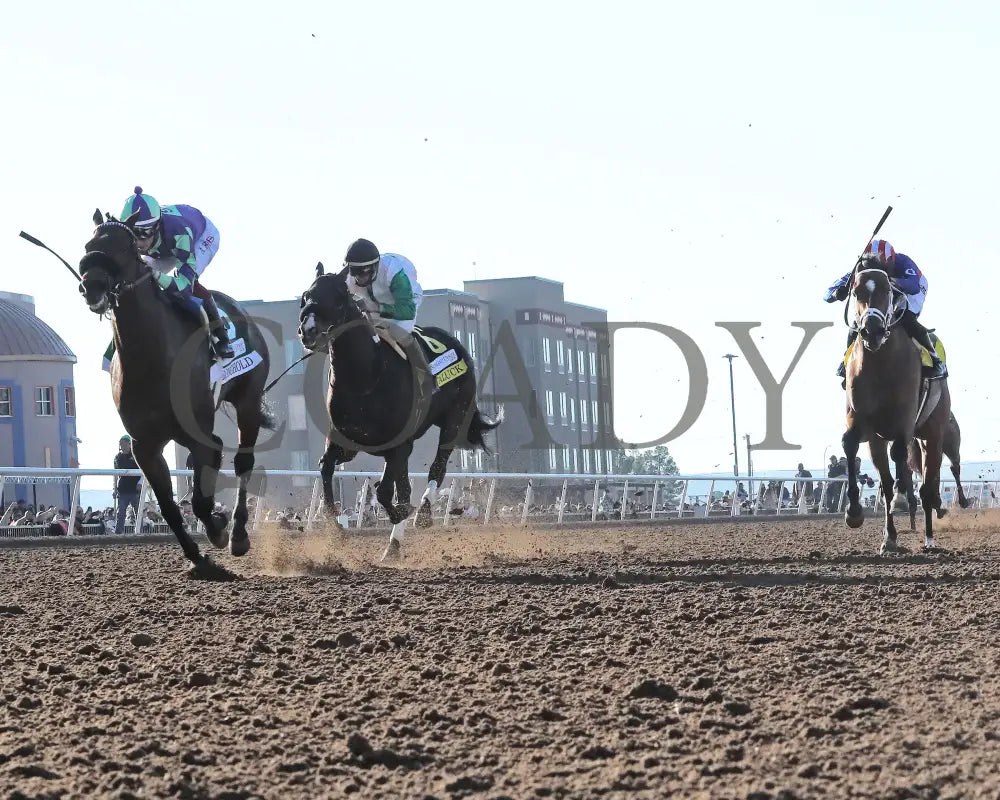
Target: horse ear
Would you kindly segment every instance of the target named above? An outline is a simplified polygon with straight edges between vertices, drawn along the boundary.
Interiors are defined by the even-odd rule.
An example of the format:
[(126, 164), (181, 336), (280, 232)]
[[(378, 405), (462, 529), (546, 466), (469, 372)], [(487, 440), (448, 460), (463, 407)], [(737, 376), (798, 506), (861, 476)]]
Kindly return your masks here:
[(325, 274), (325, 270), (324, 266), (322, 262), (318, 262), (316, 266), (316, 276), (317, 278)]
[(134, 211), (127, 219), (121, 220), (125, 225), (131, 229), (134, 227), (134, 222), (138, 219), (140, 211)]
[(95, 226), (99, 226), (102, 224), (103, 220), (102, 214), (99, 208), (95, 210), (92, 220), (93, 219)]

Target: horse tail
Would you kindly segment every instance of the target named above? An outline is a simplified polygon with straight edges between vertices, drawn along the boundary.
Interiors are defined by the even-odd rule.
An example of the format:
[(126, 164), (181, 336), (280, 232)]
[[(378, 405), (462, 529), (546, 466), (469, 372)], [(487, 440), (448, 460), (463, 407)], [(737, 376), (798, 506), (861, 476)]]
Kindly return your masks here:
[(466, 439), (467, 443), (474, 448), (479, 447), (488, 454), (492, 452), (484, 440), (484, 434), (495, 429), (503, 422), (504, 416), (503, 408), (501, 405), (495, 418), (491, 418), (486, 416), (476, 407), (469, 425)]
[(918, 442), (914, 439), (910, 441), (908, 451), (908, 467), (912, 473), (922, 474), (922, 454)]
[(277, 418), (269, 403), (266, 398), (266, 395), (262, 395), (260, 403), (260, 421), (261, 427), (267, 430), (275, 430), (277, 426)]

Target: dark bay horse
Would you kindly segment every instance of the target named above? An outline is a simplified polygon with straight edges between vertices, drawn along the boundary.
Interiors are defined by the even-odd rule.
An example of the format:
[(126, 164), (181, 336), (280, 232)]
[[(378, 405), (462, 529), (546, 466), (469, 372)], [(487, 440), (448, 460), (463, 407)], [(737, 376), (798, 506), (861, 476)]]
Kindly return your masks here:
[[(864, 518), (857, 481), (856, 455), (861, 442), (868, 442), (872, 461), (879, 471), (885, 504), (884, 535), (881, 552), (897, 551), (897, 533), (893, 519), (893, 507), (908, 501), (912, 528), (915, 528), (916, 502), (908, 459), (910, 442), (916, 439), (922, 452), (923, 469), (920, 495), (925, 514), (925, 550), (934, 547), (932, 521), (934, 511), (941, 508), (939, 485), (945, 427), (950, 415), (950, 398), (946, 379), (931, 381), (927, 398), (921, 404), (922, 365), (918, 349), (898, 323), (904, 308), (904, 298), (890, 283), (884, 271), (867, 258), (854, 279), (855, 309), (859, 338), (847, 365), (847, 425), (842, 441), (848, 465), (848, 508), (844, 516), (849, 528), (861, 527)], [(896, 467), (895, 485), (889, 463), (890, 455)]]
[[(956, 481), (956, 489), (959, 505), (963, 509), (968, 508), (970, 504), (964, 492), (961, 479), (961, 461), (960, 457), (961, 437), (960, 427), (953, 413), (949, 417), (944, 431), (943, 450), (945, 456), (949, 459), (951, 471)], [(912, 472), (922, 473), (922, 452), (918, 442), (914, 440), (910, 446), (910, 467)], [(938, 517), (944, 517), (945, 509), (938, 509)]]
[(192, 510), (205, 526), (210, 541), (220, 549), (230, 544), (233, 555), (244, 555), (250, 547), (247, 525), (246, 487), (254, 466), (254, 448), (261, 427), (273, 428), (274, 422), (262, 399), (269, 365), (267, 346), (259, 329), (231, 297), (215, 292), (216, 300), (245, 340), (247, 353), (259, 352), (262, 363), (222, 385), (219, 402), (228, 401), (236, 410), (240, 446), (233, 463), (240, 482), (231, 541), (225, 516), (214, 512), (214, 493), (222, 456), (223, 441), (213, 433), (216, 407), (210, 382), (211, 359), (207, 331), (197, 318), (175, 307), (158, 287), (148, 267), (138, 254), (131, 218), (122, 222), (110, 217), (103, 221), (99, 210), (94, 214), (96, 229), (80, 265), (80, 290), (92, 312), (111, 315), (116, 352), (111, 368), (112, 396), (124, 426), (133, 439), (133, 454), (156, 497), (164, 517), (190, 561), (202, 568), (211, 566), (185, 528), (179, 508), (175, 502), (168, 467), (162, 453), (168, 442), (174, 441), (191, 451), (194, 471)]
[(327, 402), (331, 426), (326, 451), (320, 462), (325, 507), (331, 512), (333, 505), (332, 479), (337, 464), (349, 462), (360, 451), (384, 456), (385, 469), (375, 494), (394, 526), (383, 559), (398, 558), (407, 520), (415, 508), (410, 505), (411, 487), (408, 475), (408, 460), (414, 444), (432, 425), (440, 428), (439, 444), (428, 474), (428, 482), (416, 520), (418, 527), (431, 524), (431, 508), (444, 479), (450, 454), (455, 447), (479, 447), (488, 452), (483, 436), (502, 422), (502, 411), (495, 420), (484, 416), (477, 407), (474, 363), (460, 341), (438, 327), (422, 329), (445, 347), (444, 357), (453, 349), (457, 365), (464, 361), (466, 370), (425, 397), (422, 406), (414, 400), (415, 378), (410, 362), (402, 358), (385, 342), (375, 342), (373, 327), (349, 291), (344, 274), (325, 274), (322, 263), (316, 267), (316, 279), (301, 298), (299, 336), (305, 349), (329, 353), (330, 379)]

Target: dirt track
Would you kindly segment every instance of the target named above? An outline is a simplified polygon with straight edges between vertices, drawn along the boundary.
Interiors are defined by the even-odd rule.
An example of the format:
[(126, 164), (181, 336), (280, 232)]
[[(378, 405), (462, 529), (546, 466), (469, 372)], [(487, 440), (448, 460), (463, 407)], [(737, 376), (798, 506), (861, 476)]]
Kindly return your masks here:
[[(938, 536), (945, 553), (878, 559), (876, 524), (849, 533), (839, 522), (689, 526), (555, 533), (454, 531), (409, 535), (411, 565), (393, 570), (370, 565), (384, 543), (380, 537), (338, 545), (328, 538), (291, 544), (275, 532), (259, 535), (252, 555), (240, 562), (220, 556), (246, 579), (226, 584), (190, 581), (176, 546), (0, 550), (0, 797), (17, 797), (363, 797), (690, 797), (995, 797), (1000, 791), (1000, 688), (996, 672), (1000, 659), (1000, 520), (967, 515)], [(900, 542), (914, 548), (918, 537), (904, 533)]]

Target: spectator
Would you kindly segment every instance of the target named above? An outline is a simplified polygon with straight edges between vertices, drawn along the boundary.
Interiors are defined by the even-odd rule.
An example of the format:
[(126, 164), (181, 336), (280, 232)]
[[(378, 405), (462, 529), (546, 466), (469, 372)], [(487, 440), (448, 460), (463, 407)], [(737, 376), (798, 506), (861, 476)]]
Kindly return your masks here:
[[(814, 489), (812, 480), (804, 482), (796, 481), (793, 488), (792, 499), (793, 505), (797, 505), (799, 501), (800, 496), (804, 495), (809, 503), (812, 501)], [(803, 463), (797, 464), (797, 471), (795, 475), (797, 479), (812, 477), (811, 472), (805, 469)]]
[[(117, 476), (116, 486), (113, 495), (117, 502), (117, 515), (115, 532), (118, 536), (124, 533), (127, 509), (132, 508), (133, 520), (138, 514), (141, 476)], [(120, 450), (114, 459), (114, 469), (138, 470), (138, 466), (132, 454), (130, 435), (123, 435), (120, 440)]]
[[(827, 511), (834, 512), (840, 510), (838, 508), (843, 488), (842, 484), (838, 482), (828, 484), (825, 507)], [(839, 459), (835, 456), (831, 456), (827, 476), (829, 478), (835, 478), (847, 476), (847, 462), (845, 456)]]

